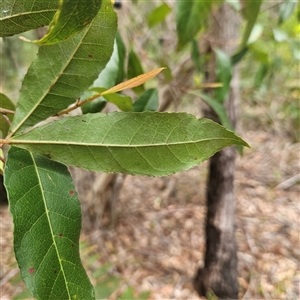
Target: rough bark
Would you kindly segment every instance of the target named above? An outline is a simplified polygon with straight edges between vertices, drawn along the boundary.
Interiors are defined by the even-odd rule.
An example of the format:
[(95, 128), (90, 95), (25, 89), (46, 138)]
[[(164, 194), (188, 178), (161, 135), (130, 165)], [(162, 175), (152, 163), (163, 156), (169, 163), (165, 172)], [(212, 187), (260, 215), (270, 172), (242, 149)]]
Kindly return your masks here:
[[(206, 250), (204, 267), (199, 269), (196, 275), (194, 282), (195, 289), (200, 295), (205, 296), (211, 291), (218, 297), (222, 299), (238, 299), (237, 262), (237, 245), (235, 235), (235, 210), (234, 187), (234, 181), (236, 150), (235, 147), (228, 147), (217, 153), (209, 160), (209, 174), (207, 184), (207, 201), (206, 234)], [(231, 55), (234, 51), (239, 32), (238, 25), (238, 20), (236, 14), (229, 5), (224, 4), (213, 17), (212, 26), (212, 30), (210, 34), (211, 40), (211, 48), (216, 47)], [(231, 88), (229, 96), (225, 103), (226, 110), (233, 127), (236, 127), (237, 115), (237, 105), (239, 96), (238, 77), (238, 71), (235, 67), (231, 84)], [(216, 66), (214, 56), (208, 64), (207, 75), (209, 82), (214, 82)], [(204, 113), (206, 117), (219, 121), (216, 115), (211, 109), (207, 109)]]

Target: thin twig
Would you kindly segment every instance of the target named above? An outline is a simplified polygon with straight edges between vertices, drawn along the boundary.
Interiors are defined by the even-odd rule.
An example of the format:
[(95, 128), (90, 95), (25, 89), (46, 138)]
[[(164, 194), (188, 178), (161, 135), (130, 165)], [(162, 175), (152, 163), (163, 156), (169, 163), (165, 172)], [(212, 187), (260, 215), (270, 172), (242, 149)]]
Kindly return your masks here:
[(15, 114), (15, 112), (11, 110), (3, 108), (0, 107), (0, 113), (5, 114)]
[(0, 156), (0, 160), (5, 164), (5, 159), (4, 158)]
[(290, 178), (282, 182), (276, 186), (276, 189), (279, 189), (284, 190), (289, 188), (295, 184), (300, 181), (300, 173), (298, 174), (297, 174)]
[(96, 99), (97, 98), (102, 96), (102, 94), (97, 94), (93, 96), (92, 96), (81, 102), (80, 103), (80, 99), (77, 99), (74, 105), (68, 108), (61, 111), (56, 115), (59, 116), (60, 116), (64, 114), (67, 114), (72, 111), (78, 108), (79, 107), (83, 106), (83, 105)]
[(0, 283), (0, 287), (2, 286), (9, 281), (19, 272), (19, 268), (15, 268), (11, 270), (1, 279)]

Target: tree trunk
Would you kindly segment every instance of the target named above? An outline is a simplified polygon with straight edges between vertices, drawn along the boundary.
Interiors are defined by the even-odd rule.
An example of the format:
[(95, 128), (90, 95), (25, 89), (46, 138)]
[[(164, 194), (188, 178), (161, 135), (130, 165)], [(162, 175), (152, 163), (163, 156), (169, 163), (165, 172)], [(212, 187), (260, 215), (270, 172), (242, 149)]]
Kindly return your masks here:
[[(209, 166), (209, 174), (207, 184), (207, 206), (206, 229), (206, 248), (204, 268), (200, 268), (197, 273), (194, 282), (195, 289), (201, 295), (206, 297), (211, 290), (218, 297), (224, 299), (230, 298), (234, 299), (238, 299), (237, 262), (237, 245), (235, 235), (235, 211), (234, 188), (234, 179), (236, 151), (235, 147), (228, 147), (217, 153), (210, 159)], [(212, 49), (215, 47), (221, 49), (229, 55), (233, 53), (239, 34), (238, 20), (235, 11), (227, 4), (223, 4), (213, 18), (210, 43)], [(229, 96), (225, 103), (227, 114), (234, 128), (236, 124), (236, 109), (239, 96), (238, 75), (236, 67), (233, 72), (233, 77), (231, 83), (231, 88)], [(216, 73), (215, 75), (216, 66), (214, 56), (208, 64), (207, 76), (209, 82), (215, 82)], [(205, 110), (205, 116), (220, 122), (215, 114), (211, 109)]]

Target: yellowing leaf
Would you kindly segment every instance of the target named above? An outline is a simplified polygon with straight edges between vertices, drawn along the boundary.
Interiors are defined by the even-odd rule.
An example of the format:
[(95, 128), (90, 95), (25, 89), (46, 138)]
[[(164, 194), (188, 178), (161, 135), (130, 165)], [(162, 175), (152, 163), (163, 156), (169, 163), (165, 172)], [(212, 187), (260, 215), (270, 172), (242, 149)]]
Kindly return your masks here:
[(117, 85), (109, 89), (102, 93), (102, 95), (104, 95), (114, 93), (127, 89), (136, 87), (142, 84), (151, 79), (161, 72), (162, 70), (166, 69), (164, 66), (163, 68), (159, 68), (140, 75), (124, 82)]

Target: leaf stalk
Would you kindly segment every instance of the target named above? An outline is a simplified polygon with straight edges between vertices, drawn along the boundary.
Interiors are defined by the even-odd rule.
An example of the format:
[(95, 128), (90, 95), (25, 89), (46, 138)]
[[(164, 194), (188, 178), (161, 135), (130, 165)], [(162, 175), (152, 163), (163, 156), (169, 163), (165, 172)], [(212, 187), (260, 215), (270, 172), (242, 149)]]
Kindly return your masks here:
[(0, 107), (0, 113), (5, 114), (15, 114), (15, 112), (11, 110), (3, 108)]

